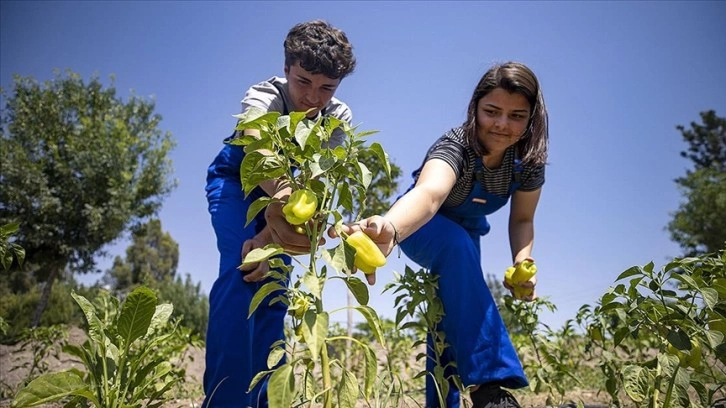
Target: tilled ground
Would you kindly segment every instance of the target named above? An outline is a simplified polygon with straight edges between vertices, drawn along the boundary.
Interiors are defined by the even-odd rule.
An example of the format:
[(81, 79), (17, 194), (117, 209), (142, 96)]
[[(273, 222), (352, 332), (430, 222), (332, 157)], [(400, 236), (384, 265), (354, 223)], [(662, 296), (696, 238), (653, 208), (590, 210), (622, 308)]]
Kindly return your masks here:
[[(0, 408), (9, 407), (12, 396), (18, 386), (27, 376), (28, 368), (21, 368), (23, 364), (32, 361), (32, 354), (28, 351), (18, 352), (19, 346), (0, 345)], [(204, 369), (204, 349), (193, 348), (188, 351), (184, 364), (187, 376), (183, 388), (179, 391), (180, 397), (176, 400), (166, 403), (163, 408), (196, 408), (201, 407), (202, 399), (201, 383)], [(609, 401), (609, 397), (594, 391), (582, 390), (573, 390), (567, 393), (567, 399), (574, 402), (583, 401), (587, 406), (600, 407), (606, 407)], [(83, 369), (82, 365), (74, 360), (71, 356), (61, 353), (60, 358), (50, 356), (45, 361), (48, 365), (49, 371), (55, 372), (65, 370), (73, 367)], [(519, 391), (513, 392), (523, 407), (546, 407), (546, 397), (542, 395), (536, 395), (530, 391)], [(85, 338), (85, 334), (80, 328), (72, 328), (69, 332), (69, 344), (81, 344)], [(423, 401), (411, 400), (405, 405), (413, 408), (423, 406)], [(41, 406), (47, 408), (61, 408), (62, 404), (48, 404)], [(362, 400), (358, 407), (363, 408), (369, 406)]]

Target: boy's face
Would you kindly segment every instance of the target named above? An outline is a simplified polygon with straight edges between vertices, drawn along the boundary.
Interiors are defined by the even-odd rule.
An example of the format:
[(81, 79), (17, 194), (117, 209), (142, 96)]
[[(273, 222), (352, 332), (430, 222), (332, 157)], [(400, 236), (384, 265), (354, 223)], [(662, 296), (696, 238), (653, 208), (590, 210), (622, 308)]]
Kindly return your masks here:
[(309, 109), (314, 109), (308, 115), (309, 119), (315, 117), (322, 108), (331, 100), (342, 79), (332, 79), (322, 74), (312, 74), (304, 69), (296, 62), (294, 65), (286, 66), (284, 70), (288, 82), (288, 86), (290, 94), (294, 107), (293, 111), (299, 111), (303, 112)]

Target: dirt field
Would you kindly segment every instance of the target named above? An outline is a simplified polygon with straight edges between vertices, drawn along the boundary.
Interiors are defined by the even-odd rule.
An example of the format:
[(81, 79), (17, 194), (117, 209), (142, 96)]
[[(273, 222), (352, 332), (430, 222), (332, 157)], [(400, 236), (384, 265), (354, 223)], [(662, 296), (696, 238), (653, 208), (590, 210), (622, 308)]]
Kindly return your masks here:
[[(5, 393), (0, 400), (0, 408), (10, 407), (11, 397), (8, 390), (16, 390), (19, 384), (27, 375), (28, 369), (13, 369), (31, 360), (32, 356), (29, 351), (17, 352), (18, 346), (12, 346), (0, 345), (0, 390)], [(202, 399), (202, 389), (201, 382), (204, 370), (204, 349), (190, 349), (185, 360), (186, 380), (180, 399), (165, 404), (163, 408), (196, 408), (201, 407)], [(566, 396), (574, 401), (582, 400), (589, 406), (607, 406), (609, 399), (607, 395), (598, 395), (595, 391), (579, 390), (574, 390)], [(69, 355), (61, 354), (60, 358), (50, 357), (46, 360), (50, 371), (60, 371), (75, 367), (83, 370), (83, 365), (78, 363)], [(517, 391), (515, 395), (524, 407), (546, 407), (545, 398), (528, 391)], [(84, 332), (77, 328), (72, 328), (69, 332), (69, 344), (81, 344), (85, 338)], [(42, 407), (61, 407), (61, 404), (47, 404)], [(360, 407), (367, 407), (365, 403), (361, 402)]]

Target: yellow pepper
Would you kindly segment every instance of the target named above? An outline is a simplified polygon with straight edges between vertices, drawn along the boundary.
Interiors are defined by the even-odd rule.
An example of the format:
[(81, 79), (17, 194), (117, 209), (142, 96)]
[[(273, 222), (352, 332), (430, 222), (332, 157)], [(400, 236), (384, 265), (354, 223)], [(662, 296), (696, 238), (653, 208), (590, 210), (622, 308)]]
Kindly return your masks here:
[(687, 361), (687, 357), (685, 353), (678, 349), (676, 347), (669, 343), (667, 347), (667, 352), (672, 355), (677, 356), (679, 360), (680, 366), (685, 367), (688, 365)]
[(283, 213), (287, 222), (293, 225), (299, 225), (305, 223), (313, 217), (316, 211), (318, 202), (315, 193), (307, 189), (301, 189), (293, 192), (289, 197), (288, 201), (282, 208)]
[(518, 285), (528, 281), (537, 273), (537, 268), (533, 261), (529, 260), (524, 260), (516, 265), (508, 267), (505, 271), (505, 282), (509, 285), (513, 287), (513, 291), (515, 298), (520, 299), (531, 295), (533, 292), (533, 288), (523, 288)]
[(681, 367), (690, 367), (696, 369), (700, 367), (702, 359), (702, 350), (699, 342), (692, 338), (691, 343), (691, 350), (683, 351), (678, 349), (669, 343), (667, 347), (667, 351), (669, 354), (677, 356)]
[(347, 237), (346, 242), (356, 250), (354, 265), (365, 274), (371, 274), (375, 272), (376, 268), (386, 264), (386, 258), (374, 242), (363, 231), (357, 231)]
[(689, 367), (696, 369), (700, 367), (702, 358), (702, 351), (700, 343), (695, 340), (691, 340), (692, 346), (690, 354), (687, 358), (687, 362)]
[(295, 294), (290, 301), (290, 305), (288, 308), (288, 314), (296, 318), (297, 319), (302, 320), (306, 312), (310, 308), (311, 304), (309, 299), (303, 295)]

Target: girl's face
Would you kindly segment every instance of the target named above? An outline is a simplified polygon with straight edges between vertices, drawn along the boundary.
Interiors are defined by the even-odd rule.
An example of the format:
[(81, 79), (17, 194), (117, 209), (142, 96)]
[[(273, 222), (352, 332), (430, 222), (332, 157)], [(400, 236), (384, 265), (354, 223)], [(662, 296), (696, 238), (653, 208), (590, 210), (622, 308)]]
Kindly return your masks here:
[(525, 96), (519, 93), (511, 93), (501, 88), (495, 88), (478, 101), (476, 116), (478, 139), (489, 153), (501, 153), (509, 147), (515, 144), (524, 134), (527, 128), (531, 112), (531, 107)]
[(288, 87), (292, 101), (294, 105), (294, 111), (298, 111), (302, 112), (313, 109), (308, 115), (309, 118), (314, 118), (323, 107), (331, 100), (341, 81), (340, 79), (332, 79), (322, 74), (312, 74), (301, 67), (298, 62), (289, 67), (285, 67), (285, 74), (288, 81)]

